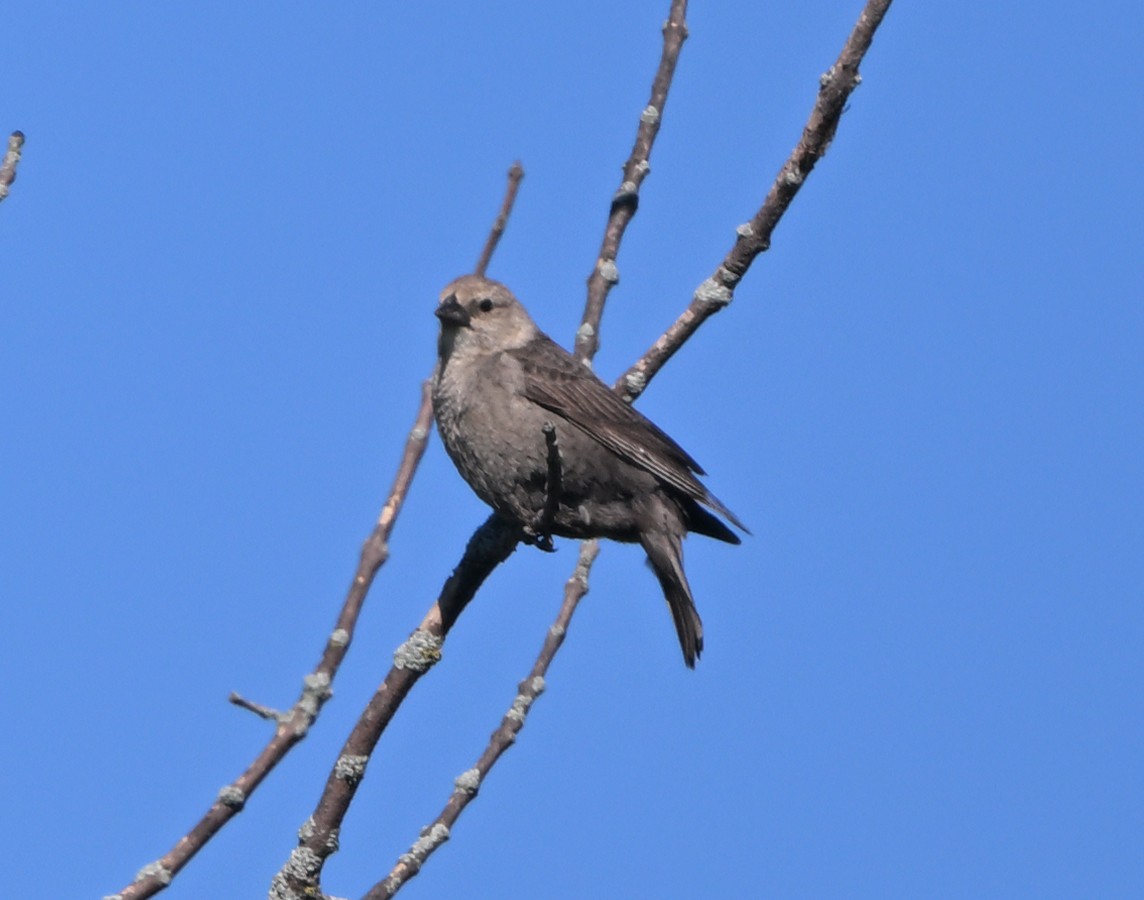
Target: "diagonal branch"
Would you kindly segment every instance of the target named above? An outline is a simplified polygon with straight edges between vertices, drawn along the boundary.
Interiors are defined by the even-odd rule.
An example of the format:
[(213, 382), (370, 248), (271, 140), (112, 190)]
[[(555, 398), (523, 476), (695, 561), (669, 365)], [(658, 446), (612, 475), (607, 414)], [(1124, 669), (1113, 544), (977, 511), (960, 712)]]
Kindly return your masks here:
[[(457, 617), (491, 571), (509, 556), (523, 535), (520, 528), (493, 516), (474, 534), (459, 565), (421, 625), (397, 651), (393, 668), (347, 740), (315, 813), (302, 829), (299, 846), (275, 880), (271, 897), (306, 896), (317, 893), (322, 864), (336, 848), (339, 827), (377, 740), (414, 683), (439, 659), (442, 642)], [(678, 321), (616, 384), (614, 390), (629, 398), (635, 398), (664, 363), (713, 311), (723, 307), (756, 256), (768, 247), (770, 236), (808, 172), (828, 148), (850, 93), (858, 82), (857, 69), (891, 0), (870, 0), (836, 64), (823, 78), (820, 93), (799, 145), (784, 166), (755, 220), (739, 229), (739, 242), (709, 280), (701, 285), (692, 304), (714, 305), (692, 327), (680, 329)], [(646, 164), (679, 48), (686, 34), (684, 1), (673, 0), (671, 17), (665, 27), (665, 59), (669, 42), (676, 42), (675, 55), (666, 67), (662, 60), (655, 84), (664, 76), (662, 98), (645, 111), (630, 165), (634, 166), (614, 200), (600, 257), (589, 283), (589, 298), (575, 348), (580, 359), (590, 359), (598, 346), (597, 333), (607, 292), (617, 279), (613, 262), (621, 237), (635, 210), (639, 184), (647, 172)], [(523, 714), (544, 686), (531, 675), (524, 681), (509, 717), (514, 724), (498, 728), (475, 769), (462, 775), (442, 815), (399, 861), (392, 874), (369, 891), (368, 900), (389, 896), (418, 871), (429, 854), (448, 838), (449, 830), (481, 781), (523, 725)], [(589, 569), (598, 551), (593, 542), (586, 542), (556, 623), (551, 629), (532, 672), (545, 671), (562, 643), (564, 630), (586, 588)], [(640, 157), (642, 138), (647, 140)]]
[(313, 815), (299, 832), (299, 843), (280, 872), (274, 877), (270, 897), (277, 898), (316, 896), (323, 862), (337, 849), (339, 829), (365, 771), (366, 765), (378, 740), (415, 683), (440, 659), (443, 642), (457, 618), (491, 572), (513, 552), (522, 535), (520, 527), (493, 514), (472, 536), (461, 560), (420, 625), (395, 652), (393, 665), (351, 732), (338, 757)]
[[(416, 875), (429, 855), (445, 841), (464, 808), (474, 798), (482, 781), (523, 727), (525, 714), (544, 687), (543, 677), (560, 647), (569, 621), (587, 590), (589, 573), (599, 551), (596, 541), (583, 542), (575, 571), (567, 583), (562, 606), (528, 678), (521, 682), (516, 700), (491, 739), (476, 766), (459, 776), (445, 808), (406, 854), (401, 856), (387, 878), (373, 887), (362, 900), (379, 900), (393, 896), (405, 882)], [(800, 186), (788, 173), (800, 170), (804, 177), (824, 153), (834, 133), (848, 97), (858, 82), (857, 67), (869, 47), (874, 33), (891, 0), (870, 0), (834, 67), (824, 75), (820, 93), (800, 143), (781, 170), (762, 207), (751, 222), (749, 235), (744, 236), (745, 226), (739, 230), (740, 240), (719, 268), (744, 275), (755, 257), (769, 246), (769, 237)], [(669, 330), (613, 387), (629, 401), (640, 395), (647, 383), (703, 320), (699, 320), (688, 332)]]
[[(440, 598), (410, 640), (417, 639), (421, 651), (433, 657), (413, 674), (397, 662), (362, 715), (330, 777), (314, 815), (304, 828), (298, 846), (274, 880), (273, 890), (285, 897), (297, 892), (318, 890), (323, 862), (336, 848), (336, 834), (364, 771), (365, 762), (390, 719), (417, 679), (437, 658), (452, 621), (437, 621)], [(579, 336), (592, 336), (587, 344), (576, 343), (579, 358), (590, 359), (598, 348), (596, 334), (608, 290), (616, 282), (614, 261), (622, 236), (636, 209), (639, 186), (648, 171), (647, 161), (659, 127), (660, 117), (686, 31), (684, 20), (687, 0), (672, 0), (671, 12), (664, 26), (664, 51), (653, 84), (651, 101), (642, 114), (635, 145), (624, 171), (624, 180), (613, 202), (600, 253), (601, 261), (588, 281), (589, 298)], [(492, 570), (505, 560), (525, 534), (520, 528), (507, 526), (493, 515), (471, 538), (463, 559), (444, 590), (458, 577), (467, 591), (457, 615)], [(510, 168), (508, 190), (502, 214), (507, 217), (520, 179)], [(487, 265), (486, 253), (482, 253), (477, 267)], [(493, 230), (496, 234), (502, 218), (498, 216)], [(550, 462), (559, 458), (550, 452)]]
[(554, 624), (548, 630), (539, 655), (529, 674), (518, 686), (518, 693), (478, 761), (456, 779), (455, 788), (440, 815), (422, 833), (422, 837), (398, 861), (387, 877), (376, 885), (364, 896), (363, 900), (380, 900), (391, 897), (410, 879), (416, 875), (429, 855), (448, 838), (449, 832), (467, 805), (476, 795), (482, 782), (501, 755), (514, 743), (517, 733), (523, 728), (526, 716), (533, 703), (544, 689), (546, 672), (564, 640), (567, 628), (580, 600), (588, 591), (588, 571), (598, 552), (598, 544), (594, 539), (582, 543), (576, 569), (565, 585), (564, 598)]
[[(618, 279), (615, 261), (622, 238), (637, 209), (639, 187), (650, 170), (648, 163), (682, 46), (687, 36), (686, 0), (672, 0), (668, 18), (663, 27), (664, 43), (659, 65), (653, 81), (649, 103), (641, 114), (635, 144), (624, 169), (623, 183), (613, 198), (596, 266), (588, 280), (588, 295), (581, 325), (577, 333), (575, 352), (579, 359), (590, 361), (599, 348), (598, 331), (608, 293)], [(581, 598), (587, 593), (589, 571), (599, 551), (597, 541), (582, 541), (578, 565), (566, 585), (564, 601), (528, 678), (520, 683), (518, 696), (475, 767), (461, 776), (445, 809), (401, 858), (388, 877), (366, 894), (366, 900), (391, 897), (407, 880), (417, 874), (426, 858), (448, 838), (449, 829), (476, 793), (477, 786), (515, 738), (524, 723), (524, 715), (543, 688), (543, 677), (563, 642), (566, 629)], [(561, 464), (554, 428), (545, 427), (548, 465), (547, 499), (540, 521), (552, 522), (558, 501)]]
[(495, 251), (504, 232), (518, 193), (520, 183), (524, 176), (524, 171), (520, 162), (516, 160), (507, 172), (508, 181), (501, 208), (495, 220), (474, 270), (475, 274), (484, 276), (492, 256)]
[(649, 159), (653, 144), (658, 134), (666, 101), (680, 52), (688, 34), (686, 23), (687, 0), (672, 0), (668, 17), (663, 26), (664, 43), (659, 65), (653, 80), (649, 102), (641, 114), (635, 142), (630, 156), (624, 166), (621, 185), (613, 197), (601, 245), (595, 265), (587, 281), (588, 296), (581, 324), (577, 332), (574, 349), (576, 357), (582, 360), (593, 360), (599, 346), (599, 331), (605, 303), (609, 292), (619, 279), (616, 261), (621, 240), (638, 207), (639, 189), (650, 170)]
[[(115, 896), (119, 900), (137, 900), (157, 894), (243, 806), (249, 796), (285, 755), (304, 737), (331, 693), (331, 684), (349, 648), (363, 602), (378, 571), (389, 557), (388, 540), (425, 449), (432, 422), (431, 379), (423, 382), (420, 405), (389, 495), (375, 527), (362, 546), (359, 563), (346, 598), (317, 668), (304, 678), (302, 694), (287, 712), (279, 712), (232, 693), (230, 700), (234, 704), (277, 723), (275, 735), (240, 777), (222, 789), (207, 813), (165, 856), (141, 869), (134, 881)], [(485, 268), (495, 249), (513, 205), (524, 172), (518, 161), (510, 169), (505, 197), (477, 266)]]
[(848, 99), (861, 80), (858, 69), (892, 0), (869, 0), (834, 65), (821, 76), (818, 96), (799, 142), (781, 168), (762, 205), (753, 218), (737, 228), (737, 241), (712, 275), (697, 288), (690, 304), (679, 317), (642, 357), (618, 380), (616, 389), (629, 401), (637, 397), (665, 363), (705, 321), (730, 303), (735, 289), (756, 257), (769, 248), (773, 232), (814, 166), (825, 154), (833, 139)]
[[(299, 834), (299, 844), (272, 883), (271, 896), (298, 897), (297, 891), (316, 890), (324, 860), (337, 849), (337, 833), (355, 793), (372, 750), (413, 685), (440, 657), (440, 648), (447, 633), (490, 573), (513, 552), (524, 531), (493, 515), (472, 535), (460, 563), (446, 582), (439, 597), (418, 627), (395, 653), (393, 667), (352, 730), (335, 765), (315, 811)], [(519, 161), (510, 166), (503, 202), (477, 264), (477, 272), (483, 274), (503, 233), (512, 210), (524, 172)], [(425, 382), (419, 420), (426, 433), (432, 420), (431, 379)]]
[(347, 595), (317, 667), (303, 679), (303, 690), (294, 705), (284, 713), (279, 713), (232, 694), (231, 702), (277, 722), (274, 735), (247, 769), (232, 783), (224, 787), (204, 816), (167, 854), (141, 869), (135, 880), (116, 895), (117, 900), (136, 900), (152, 896), (167, 886), (175, 875), (240, 811), (249, 797), (269, 773), (306, 734), (331, 694), (331, 685), (348, 650), (365, 597), (377, 572), (389, 557), (388, 541), (427, 443), (432, 418), (430, 388), (428, 381), (422, 387), (421, 403), (390, 492), (371, 534), (363, 544), (358, 566)]

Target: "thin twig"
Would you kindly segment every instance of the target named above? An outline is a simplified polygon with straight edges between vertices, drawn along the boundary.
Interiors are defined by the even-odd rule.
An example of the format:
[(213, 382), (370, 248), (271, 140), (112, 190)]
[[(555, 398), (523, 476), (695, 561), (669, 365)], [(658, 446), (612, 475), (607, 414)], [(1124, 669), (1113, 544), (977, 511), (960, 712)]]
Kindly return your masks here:
[(621, 240), (638, 207), (640, 185), (650, 171), (649, 159), (660, 125), (679, 54), (688, 34), (686, 23), (687, 0), (672, 0), (668, 17), (663, 26), (664, 43), (659, 66), (653, 80), (649, 102), (642, 112), (632, 152), (624, 166), (622, 182), (613, 199), (597, 259), (587, 282), (588, 296), (581, 324), (576, 335), (574, 351), (577, 359), (593, 360), (599, 346), (599, 330), (607, 295), (620, 278), (616, 262)]
[(520, 162), (516, 160), (507, 172), (508, 181), (501, 208), (495, 220), (474, 270), (475, 274), (484, 276), (492, 256), (504, 232), (518, 192), (520, 183), (524, 176), (524, 171)]
[(761, 207), (752, 219), (738, 228), (735, 244), (711, 276), (698, 287), (689, 306), (656, 342), (617, 382), (617, 389), (628, 401), (637, 397), (666, 362), (705, 321), (730, 303), (735, 289), (756, 257), (769, 248), (774, 230), (814, 166), (825, 154), (834, 137), (849, 96), (861, 81), (858, 69), (892, 0), (869, 0), (834, 65), (821, 76), (817, 98), (800, 140), (780, 170)]
[(7, 148), (0, 166), (0, 202), (8, 196), (10, 186), (16, 179), (16, 169), (21, 157), (22, 148), (25, 140), (24, 134), (17, 130), (12, 133), (8, 140)]
[(264, 778), (307, 733), (331, 693), (331, 685), (346, 654), (367, 592), (377, 572), (389, 556), (388, 541), (427, 443), (432, 417), (430, 387), (427, 381), (422, 387), (421, 403), (388, 497), (379, 515), (375, 528), (363, 545), (358, 566), (346, 598), (317, 667), (303, 679), (303, 689), (296, 703), (285, 713), (279, 713), (235, 695), (231, 695), (231, 702), (277, 722), (275, 734), (242, 775), (223, 789), (204, 816), (167, 854), (142, 869), (134, 881), (115, 895), (118, 900), (137, 900), (155, 895), (169, 884), (171, 880), (241, 808)]
[(237, 706), (253, 713), (259, 717), (264, 719), (277, 721), (283, 718), (284, 714), (280, 711), (247, 699), (236, 692), (232, 691), (228, 698), (229, 702)]
[(544, 690), (546, 672), (564, 640), (567, 628), (579, 602), (588, 591), (588, 571), (598, 552), (598, 541), (590, 540), (582, 543), (576, 569), (566, 583), (562, 603), (554, 624), (549, 628), (537, 659), (528, 676), (520, 683), (516, 697), (475, 765), (457, 778), (453, 792), (439, 816), (422, 832), (422, 836), (397, 862), (387, 877), (376, 885), (364, 896), (363, 900), (382, 900), (393, 896), (403, 884), (417, 874), (427, 857), (448, 838), (451, 829), (467, 805), (476, 795), (482, 782), (498, 759), (514, 742), (534, 701)]

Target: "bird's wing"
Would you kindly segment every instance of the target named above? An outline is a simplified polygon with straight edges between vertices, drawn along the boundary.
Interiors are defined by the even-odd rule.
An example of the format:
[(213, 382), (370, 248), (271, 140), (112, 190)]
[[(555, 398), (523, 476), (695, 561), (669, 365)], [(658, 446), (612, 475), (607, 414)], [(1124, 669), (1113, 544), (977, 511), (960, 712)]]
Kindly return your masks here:
[(741, 522), (694, 477), (705, 473), (697, 462), (671, 438), (632, 406), (625, 403), (589, 370), (548, 337), (542, 335), (537, 340), (549, 345), (544, 347), (529, 346), (518, 351), (509, 351), (524, 371), (525, 393), (527, 398), (572, 423), (598, 442), (629, 463), (647, 471), (684, 494), (717, 510), (742, 529)]

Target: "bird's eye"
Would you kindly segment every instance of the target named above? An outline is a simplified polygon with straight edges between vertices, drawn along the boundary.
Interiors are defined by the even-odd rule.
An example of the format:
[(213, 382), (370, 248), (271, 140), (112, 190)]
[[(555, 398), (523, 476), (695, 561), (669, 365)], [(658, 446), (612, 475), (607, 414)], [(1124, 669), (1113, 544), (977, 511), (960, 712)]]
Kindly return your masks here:
[(492, 300), (488, 298), (484, 298), (479, 303), (479, 309), (484, 312), (488, 312), (492, 310), (494, 304)]

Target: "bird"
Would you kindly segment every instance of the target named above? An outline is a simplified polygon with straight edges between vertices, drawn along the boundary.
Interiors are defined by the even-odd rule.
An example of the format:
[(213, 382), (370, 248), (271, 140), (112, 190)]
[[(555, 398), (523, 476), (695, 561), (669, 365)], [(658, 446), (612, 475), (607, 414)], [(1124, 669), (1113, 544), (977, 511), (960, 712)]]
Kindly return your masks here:
[(437, 365), (432, 386), (434, 417), (445, 449), (466, 483), (501, 517), (517, 524), (541, 546), (551, 550), (551, 536), (579, 539), (602, 538), (642, 545), (669, 607), (686, 665), (693, 668), (704, 647), (703, 628), (683, 566), (682, 540), (690, 531), (736, 545), (742, 540), (719, 516), (749, 535), (743, 523), (697, 479), (706, 472), (678, 443), (609, 388), (586, 365), (541, 331), (508, 286), (479, 275), (465, 275), (451, 282), (441, 292), (435, 313), (440, 322)]

